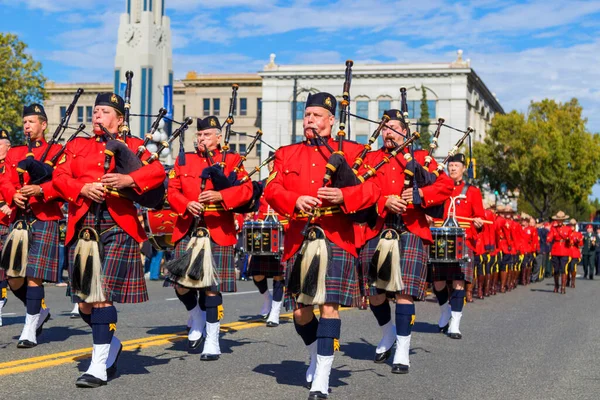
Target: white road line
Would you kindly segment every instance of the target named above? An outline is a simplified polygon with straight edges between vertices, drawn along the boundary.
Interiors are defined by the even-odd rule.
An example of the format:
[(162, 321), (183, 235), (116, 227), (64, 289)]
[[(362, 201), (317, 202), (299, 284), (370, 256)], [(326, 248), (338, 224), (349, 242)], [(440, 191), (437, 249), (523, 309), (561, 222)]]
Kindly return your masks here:
[(5, 316), (9, 316), (18, 315), (15, 313), (3, 313), (0, 315)]
[[(235, 292), (231, 293), (224, 293), (221, 295), (226, 296), (230, 296), (248, 294), (255, 293), (259, 293), (258, 289), (254, 291)], [(176, 298), (166, 298), (165, 301), (173, 301), (178, 300), (177, 296)]]

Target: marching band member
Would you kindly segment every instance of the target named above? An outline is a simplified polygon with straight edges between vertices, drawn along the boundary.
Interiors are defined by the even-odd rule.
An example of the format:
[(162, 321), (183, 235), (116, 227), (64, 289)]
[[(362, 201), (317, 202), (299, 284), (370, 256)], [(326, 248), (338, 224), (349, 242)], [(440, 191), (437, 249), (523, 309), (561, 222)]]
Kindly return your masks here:
[[(434, 284), (434, 292), (441, 307), (441, 315), (438, 324), (440, 328), (444, 328), (449, 322), (448, 337), (455, 339), (461, 339), (462, 335), (459, 329), (462, 316), (462, 312), (465, 301), (465, 282), (473, 282), (473, 264), (464, 260), (458, 263), (450, 263), (443, 265), (432, 264), (432, 280)], [(463, 177), (466, 170), (466, 159), (464, 155), (459, 153), (450, 159), (448, 166), (448, 174), (454, 182), (453, 192), (450, 197), (455, 199), (455, 216), (473, 218), (473, 223), (468, 225), (466, 242), (471, 258), (474, 247), (475, 232), (483, 227), (484, 207), (483, 209), (481, 190), (464, 182)], [(452, 281), (452, 293), (449, 299), (446, 281)], [(450, 201), (446, 201), (444, 217), (448, 216)], [(459, 196), (466, 196), (460, 199)]]
[[(10, 217), (13, 212), (3, 199), (0, 199), (0, 252), (9, 233)], [(0, 174), (3, 175), (6, 169), (5, 164), (6, 156), (11, 147), (10, 139), (6, 130), (0, 128)], [(2, 309), (7, 301), (7, 295), (8, 283), (5, 270), (0, 267), (0, 326), (2, 326)]]
[[(394, 344), (396, 344), (396, 350), (393, 361), (392, 373), (404, 374), (409, 372), (409, 353), (412, 327), (415, 319), (415, 307), (414, 302), (423, 300), (426, 292), (427, 254), (423, 244), (431, 244), (432, 238), (424, 208), (443, 204), (452, 192), (453, 182), (446, 174), (440, 174), (434, 184), (418, 189), (422, 200), (422, 207), (416, 207), (408, 204), (413, 202), (413, 187), (400, 192), (400, 184), (404, 182), (405, 176), (406, 161), (401, 155), (393, 158), (378, 171), (373, 180), (376, 185), (381, 188), (381, 195), (377, 203), (377, 222), (373, 229), (366, 225), (366, 244), (360, 254), (362, 276), (365, 281), (362, 286), (369, 287), (369, 299), (370, 307), (382, 331), (382, 338), (377, 347), (375, 354), (375, 363), (384, 363), (389, 357)], [(370, 267), (376, 270), (378, 260), (374, 260), (380, 241), (380, 237), (389, 234), (397, 237), (399, 246), (399, 255), (397, 259), (391, 258), (391, 262), (399, 264), (390, 268), (400, 268), (404, 289), (395, 291), (390, 291), (375, 282), (369, 282)], [(406, 133), (406, 128), (401, 121), (400, 110), (389, 110), (384, 113), (391, 118), (382, 131), (384, 146), (379, 150), (368, 153), (363, 164), (367, 169), (376, 165), (395, 147), (403, 143), (404, 139), (397, 131)], [(423, 166), (428, 152), (423, 150), (414, 151), (415, 160)], [(391, 310), (388, 295), (395, 301), (395, 328), (391, 318)], [(436, 171), (437, 165), (433, 160), (429, 170)], [(384, 253), (378, 257), (387, 257)]]
[(553, 224), (547, 237), (547, 242), (551, 244), (551, 259), (555, 284), (554, 293), (559, 293), (559, 276), (560, 278), (560, 293), (565, 295), (566, 291), (567, 274), (570, 252), (568, 247), (568, 243), (571, 233), (571, 228), (562, 223), (569, 218), (563, 211), (559, 211), (551, 219), (556, 222)]
[[(497, 253), (498, 255), (496, 232), (495, 225), (496, 215), (494, 211), (496, 207), (494, 203), (486, 202), (486, 208), (484, 214), (485, 220), (493, 222), (490, 224), (486, 224), (484, 228), (485, 236), (485, 249), (487, 256), (487, 261), (485, 264), (485, 277), (483, 281), (483, 296), (487, 297), (495, 293), (495, 285), (498, 276), (497, 269)], [(478, 293), (479, 298), (481, 298), (480, 293)]]
[[(288, 261), (288, 293), (299, 296), (295, 299), (294, 323), (310, 354), (310, 364), (306, 374), (306, 381), (311, 385), (309, 399), (324, 399), (328, 397), (329, 377), (334, 358), (334, 350), (340, 337), (341, 323), (338, 310), (340, 305), (347, 306), (357, 305), (360, 298), (356, 270), (356, 253), (353, 223), (348, 214), (372, 206), (379, 196), (379, 191), (373, 183), (368, 181), (361, 185), (339, 188), (327, 186), (322, 188), (323, 174), (331, 152), (324, 146), (319, 145), (318, 135), (332, 147), (339, 145), (331, 139), (331, 130), (335, 121), (336, 99), (329, 93), (317, 93), (308, 96), (303, 122), (305, 141), (280, 148), (275, 154), (274, 170), (267, 180), (265, 195), (267, 202), (280, 214), (291, 219), (284, 240), (284, 262)], [(363, 146), (345, 140), (343, 150), (346, 161), (351, 164), (362, 150)], [(319, 305), (321, 318), (317, 320), (313, 311), (315, 305)]]
[[(219, 142), (222, 136), (218, 117), (211, 116), (197, 120), (197, 151), (184, 153), (183, 147), (169, 178), (168, 193), (167, 197), (172, 210), (178, 213), (173, 234), (173, 242), (176, 243), (174, 258), (182, 263), (195, 236), (208, 231), (207, 248), (201, 252), (207, 256), (197, 253), (196, 258), (206, 270), (214, 259), (213, 272), (217, 279), (211, 279), (212, 284), (202, 287), (185, 283), (172, 275), (168, 276), (166, 284), (174, 283), (176, 295), (188, 310), (191, 324), (188, 336), (188, 348), (195, 349), (204, 341), (201, 360), (210, 361), (219, 359), (221, 353), (219, 342), (220, 321), (223, 315), (222, 292), (236, 292), (234, 256), (234, 247), (237, 242), (234, 209), (247, 203), (252, 198), (252, 186), (250, 181), (240, 185), (218, 190), (212, 178), (205, 181), (200, 177), (200, 172), (211, 166), (213, 160), (221, 160), (223, 156)], [(240, 155), (227, 152), (222, 173), (226, 177), (232, 172), (240, 160)], [(247, 174), (243, 169), (237, 178), (241, 178)], [(205, 258), (211, 254), (210, 261)]]
[(583, 239), (583, 257), (584, 279), (590, 278), (588, 279), (593, 280), (594, 272), (594, 259), (596, 244), (596, 236), (593, 231), (593, 227), (590, 223), (586, 227), (586, 232)]
[(495, 220), (494, 227), (496, 234), (498, 251), (497, 256), (499, 292), (501, 293), (505, 293), (507, 289), (508, 274), (512, 267), (512, 255), (510, 254), (513, 245), (512, 236), (510, 229), (510, 224), (507, 218), (510, 213), (510, 208), (503, 205), (498, 205), (496, 209), (497, 213), (497, 216)]
[[(120, 341), (115, 337), (117, 313), (114, 303), (137, 303), (146, 301), (148, 297), (141, 260), (139, 244), (147, 238), (137, 216), (137, 211), (133, 202), (125, 198), (105, 195), (105, 186), (117, 189), (132, 188), (139, 195), (163, 184), (165, 173), (160, 163), (152, 163), (128, 174), (106, 172), (104, 166), (107, 140), (123, 140), (132, 152), (130, 156), (134, 158), (142, 139), (121, 136), (119, 132), (124, 122), (125, 107), (123, 99), (114, 93), (99, 93), (96, 99), (93, 114), (95, 138), (78, 138), (67, 144), (64, 155), (59, 159), (55, 173), (54, 186), (69, 203), (67, 235), (65, 241), (70, 246), (69, 254), (71, 281), (71, 291), (74, 301), (79, 302), (79, 311), (82, 318), (92, 328), (93, 344), (92, 358), (88, 370), (76, 380), (76, 386), (93, 388), (103, 385), (115, 374), (117, 359), (122, 348)], [(118, 139), (108, 138), (101, 128), (100, 123), (110, 133)], [(98, 248), (103, 248), (104, 257), (100, 257)], [(108, 171), (114, 171), (113, 160)], [(146, 151), (145, 158), (150, 156)]]
[[(44, 153), (48, 145), (44, 137), (44, 133), (47, 127), (47, 118), (43, 105), (33, 104), (23, 109), (23, 123), (24, 133), (29, 142), (28, 146), (16, 146), (9, 150), (4, 165), (5, 171), (0, 180), (2, 196), (14, 213), (20, 215), (19, 220), (13, 225), (4, 245), (8, 249), (9, 245), (14, 252), (10, 253), (12, 268), (18, 263), (23, 264), (22, 273), (16, 274), (9, 269), (7, 273), (11, 290), (16, 297), (23, 302), (27, 310), (25, 322), (17, 347), (22, 348), (29, 348), (37, 346), (37, 337), (41, 334), (44, 323), (50, 319), (50, 311), (44, 300), (45, 294), (43, 282), (57, 282), (59, 272), (58, 263), (59, 229), (58, 220), (62, 219), (59, 197), (50, 180), (40, 184), (34, 184), (27, 173), (19, 172), (18, 163), (32, 156), (38, 161)], [(25, 221), (30, 230), (31, 236), (29, 250), (18, 243), (11, 243), (11, 235), (19, 221)], [(49, 156), (55, 154), (61, 146), (55, 145), (49, 151)], [(19, 177), (20, 173), (24, 180), (22, 185)], [(27, 256), (25, 264), (20, 260)], [(4, 255), (9, 256), (8, 251)]]
[(573, 217), (569, 222), (570, 226), (572, 230), (571, 234), (569, 238), (569, 252), (570, 260), (568, 268), (567, 286), (570, 282), (570, 288), (575, 288), (575, 282), (578, 264), (581, 262), (581, 248), (583, 245), (583, 237), (582, 233), (577, 231), (577, 222)]
[[(248, 269), (255, 285), (264, 297), (264, 301), (260, 314), (267, 318), (266, 327), (278, 327), (280, 312), (283, 299), (284, 287), (283, 266), (280, 255), (252, 255)], [(260, 199), (260, 203), (258, 211), (255, 216), (257, 221), (265, 221), (267, 217), (278, 219), (282, 225), (287, 226), (288, 221), (273, 211), (271, 207), (266, 201), (263, 193)], [(273, 292), (272, 297), (268, 289), (267, 278), (273, 278)], [(273, 172), (274, 160), (267, 164), (269, 174)], [(262, 183), (263, 187), (266, 182), (266, 178)], [(269, 157), (274, 153), (270, 152)]]

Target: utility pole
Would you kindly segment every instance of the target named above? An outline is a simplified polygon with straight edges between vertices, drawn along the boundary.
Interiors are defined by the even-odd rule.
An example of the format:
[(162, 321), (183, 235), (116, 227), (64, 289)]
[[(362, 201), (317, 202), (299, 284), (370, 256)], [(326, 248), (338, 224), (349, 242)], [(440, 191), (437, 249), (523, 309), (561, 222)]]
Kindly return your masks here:
[(296, 143), (296, 124), (297, 120), (296, 116), (297, 104), (297, 94), (298, 96), (297, 87), (297, 77), (295, 77), (294, 80), (293, 92), (292, 109), (292, 144)]

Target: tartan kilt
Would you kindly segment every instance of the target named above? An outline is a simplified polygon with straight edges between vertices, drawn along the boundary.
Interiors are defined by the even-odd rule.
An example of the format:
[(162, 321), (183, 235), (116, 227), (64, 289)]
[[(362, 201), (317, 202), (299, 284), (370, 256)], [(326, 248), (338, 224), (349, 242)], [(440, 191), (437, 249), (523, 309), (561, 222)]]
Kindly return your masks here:
[(36, 220), (31, 224), (32, 234), (32, 241), (28, 255), (26, 277), (41, 279), (46, 282), (57, 282), (59, 273), (58, 268), (59, 227), (58, 221), (45, 221)]
[[(108, 211), (104, 211), (101, 218), (100, 229), (100, 239), (103, 246), (104, 256), (102, 264), (102, 286), (107, 301), (122, 303), (138, 303), (148, 301), (148, 296), (139, 244), (118, 225), (110, 215)], [(72, 277), (75, 250), (78, 238), (77, 234), (68, 247), (69, 261), (69, 273)], [(87, 212), (83, 222), (78, 223), (78, 231), (84, 226), (95, 226), (95, 218), (92, 212)], [(73, 302), (82, 302), (78, 296), (72, 295)]]
[(278, 276), (282, 276), (284, 272), (283, 262), (281, 261), (281, 257), (270, 255), (251, 255), (249, 264), (248, 269), (248, 273), (250, 276), (259, 275), (263, 275), (267, 278), (270, 278)]
[(473, 251), (467, 247), (467, 252), (469, 259), (468, 261), (464, 261), (453, 263), (429, 263), (428, 269), (430, 282), (441, 281), (463, 280), (469, 283), (473, 282), (474, 270), (474, 261), (475, 257)]
[[(234, 246), (221, 246), (211, 240), (211, 249), (215, 262), (216, 270), (219, 282), (219, 285), (214, 285), (208, 289), (215, 292), (237, 292), (237, 286), (235, 272), (235, 262), (234, 260), (235, 250)], [(182, 257), (186, 251), (186, 247), (191, 239), (190, 233), (176, 243), (173, 259), (177, 259)], [(183, 287), (167, 276), (163, 285), (165, 287)]]
[[(9, 227), (5, 225), (0, 225), (0, 252), (1, 252), (4, 245), (4, 243), (9, 233)], [(0, 282), (1, 282), (7, 279), (6, 272), (4, 269), (0, 268)]]
[[(424, 299), (426, 294), (426, 284), (427, 270), (426, 266), (428, 254), (426, 247), (420, 237), (409, 232), (403, 232), (400, 237), (400, 257), (401, 275), (405, 288), (401, 291), (396, 293), (412, 296), (415, 301), (420, 301)], [(373, 286), (369, 287), (368, 282), (368, 273), (370, 264), (376, 250), (379, 240), (379, 235), (366, 242), (359, 256), (360, 264), (359, 272), (360, 280), (360, 287), (362, 295), (375, 295), (384, 291)], [(388, 297), (394, 297), (394, 293), (388, 293)]]
[[(327, 267), (326, 278), (326, 296), (325, 303), (337, 304), (348, 307), (355, 307), (359, 305), (361, 297), (357, 273), (357, 259), (351, 254), (331, 241), (327, 240), (331, 253), (331, 261)], [(286, 292), (284, 303), (287, 310), (292, 310), (306, 306), (296, 301), (296, 297), (290, 292), (288, 284), (295, 261), (300, 254), (300, 249), (287, 261), (285, 270)]]

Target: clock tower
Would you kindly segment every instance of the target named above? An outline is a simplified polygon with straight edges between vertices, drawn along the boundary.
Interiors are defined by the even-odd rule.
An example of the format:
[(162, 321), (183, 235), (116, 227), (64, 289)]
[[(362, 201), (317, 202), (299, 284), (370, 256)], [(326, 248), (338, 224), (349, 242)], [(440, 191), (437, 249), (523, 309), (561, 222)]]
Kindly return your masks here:
[[(173, 85), (171, 36), (170, 25), (170, 19), (165, 16), (165, 0), (126, 0), (126, 13), (121, 15), (118, 33), (118, 42), (115, 60), (114, 81), (114, 91), (123, 95), (122, 87), (126, 81), (125, 76), (126, 71), (131, 70), (133, 74), (131, 97), (131, 114), (156, 114), (164, 104), (164, 93), (166, 85)], [(149, 130), (154, 117), (130, 117), (131, 135), (143, 137)]]

